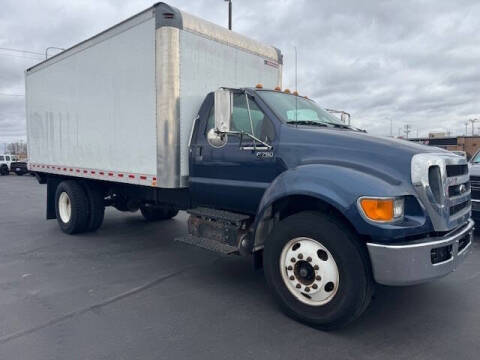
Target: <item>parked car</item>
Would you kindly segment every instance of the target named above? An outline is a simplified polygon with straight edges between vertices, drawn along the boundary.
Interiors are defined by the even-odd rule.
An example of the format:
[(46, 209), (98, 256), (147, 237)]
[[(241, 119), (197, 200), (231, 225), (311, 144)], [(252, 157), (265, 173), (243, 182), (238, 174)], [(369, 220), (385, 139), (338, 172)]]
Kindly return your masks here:
[(27, 166), (27, 162), (23, 161), (13, 161), (10, 166), (10, 171), (15, 173), (16, 175), (21, 176), (25, 174), (29, 173), (28, 167)]
[(14, 155), (8, 154), (0, 154), (0, 175), (5, 176), (3, 175), (8, 175), (11, 169), (11, 163), (16, 160), (16, 157)]
[(417, 284), (449, 274), (463, 261), (471, 249), (473, 222), (470, 218), (469, 170), (466, 159), (446, 151), (405, 141), (373, 136), (353, 129), (325, 111), (314, 101), (287, 90), (281, 91), (282, 56), (280, 51), (200, 19), (163, 3), (159, 3), (139, 14), (27, 70), (26, 81), (29, 169), (35, 172), (40, 183), (47, 185), (46, 207), (48, 219), (56, 219), (62, 232), (71, 234), (97, 230), (103, 222), (105, 206), (112, 206), (121, 211), (140, 211), (148, 221), (171, 219), (181, 210), (189, 211), (188, 234), (181, 241), (222, 253), (252, 256), (256, 265), (263, 266), (267, 282), (274, 297), (287, 314), (299, 320), (327, 329), (343, 326), (360, 316), (370, 303), (376, 283), (395, 286)]
[(479, 151), (473, 155), (470, 161), (471, 166), (470, 171), (470, 185), (471, 191), (472, 213), (472, 217), (477, 224), (480, 225), (480, 151)]

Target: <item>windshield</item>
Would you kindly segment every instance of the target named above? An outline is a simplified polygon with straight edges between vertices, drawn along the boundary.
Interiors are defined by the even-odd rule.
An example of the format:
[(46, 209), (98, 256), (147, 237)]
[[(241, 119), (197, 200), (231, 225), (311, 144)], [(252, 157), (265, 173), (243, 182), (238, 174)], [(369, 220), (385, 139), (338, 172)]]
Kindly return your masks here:
[(318, 106), (315, 102), (302, 97), (288, 94), (276, 91), (267, 91), (256, 91), (260, 96), (280, 118), (284, 122), (290, 124), (335, 127), (342, 127), (349, 128), (346, 124)]

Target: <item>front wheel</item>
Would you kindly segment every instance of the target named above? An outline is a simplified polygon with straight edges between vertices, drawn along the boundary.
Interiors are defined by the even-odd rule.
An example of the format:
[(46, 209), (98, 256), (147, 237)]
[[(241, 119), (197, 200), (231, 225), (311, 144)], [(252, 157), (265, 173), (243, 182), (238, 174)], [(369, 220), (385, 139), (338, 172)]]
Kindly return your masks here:
[(4, 164), (0, 166), (0, 175), (3, 176), (7, 175), (9, 174), (9, 170), (7, 165)]
[(279, 223), (265, 244), (264, 255), (264, 269), (267, 282), (275, 298), (285, 312), (293, 318), (326, 330), (344, 326), (361, 315), (370, 302), (373, 292), (373, 282), (367, 253), (357, 237), (344, 222), (334, 216), (313, 212), (301, 212), (286, 218)]

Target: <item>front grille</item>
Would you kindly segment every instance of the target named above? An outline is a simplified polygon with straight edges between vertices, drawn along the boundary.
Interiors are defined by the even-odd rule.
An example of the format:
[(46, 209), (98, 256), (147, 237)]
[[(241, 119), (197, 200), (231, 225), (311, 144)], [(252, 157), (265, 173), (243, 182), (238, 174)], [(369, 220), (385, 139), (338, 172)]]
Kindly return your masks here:
[[(476, 179), (477, 183), (475, 184), (473, 177), (470, 182), (468, 165), (465, 159), (445, 153), (426, 153), (415, 155), (412, 159), (412, 182), (429, 215), (435, 231), (448, 231), (463, 224), (470, 215), (471, 205), (471, 192), (477, 191), (480, 199), (480, 178)], [(478, 186), (476, 189), (474, 185)]]
[(466, 165), (447, 165), (446, 167), (447, 177), (453, 177), (457, 176), (466, 175), (468, 172), (468, 165), (464, 164)]
[[(449, 192), (449, 197), (452, 197), (461, 195), (469, 191), (470, 189), (470, 182), (467, 182), (467, 183), (456, 185), (449, 186), (448, 190)], [(463, 188), (462, 185), (465, 185)]]
[(458, 213), (462, 210), (470, 206), (470, 200), (467, 200), (467, 201), (451, 206), (449, 209), (450, 216), (452, 216)]

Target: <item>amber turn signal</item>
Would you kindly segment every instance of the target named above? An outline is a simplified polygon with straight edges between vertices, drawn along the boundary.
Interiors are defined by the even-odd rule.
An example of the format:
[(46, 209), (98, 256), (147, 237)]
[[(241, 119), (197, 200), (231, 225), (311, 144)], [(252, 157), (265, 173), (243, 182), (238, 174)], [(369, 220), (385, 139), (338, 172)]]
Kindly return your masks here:
[(360, 207), (364, 214), (367, 218), (373, 221), (386, 222), (392, 221), (399, 218), (403, 216), (404, 208), (404, 202), (403, 198), (361, 198), (359, 202)]

